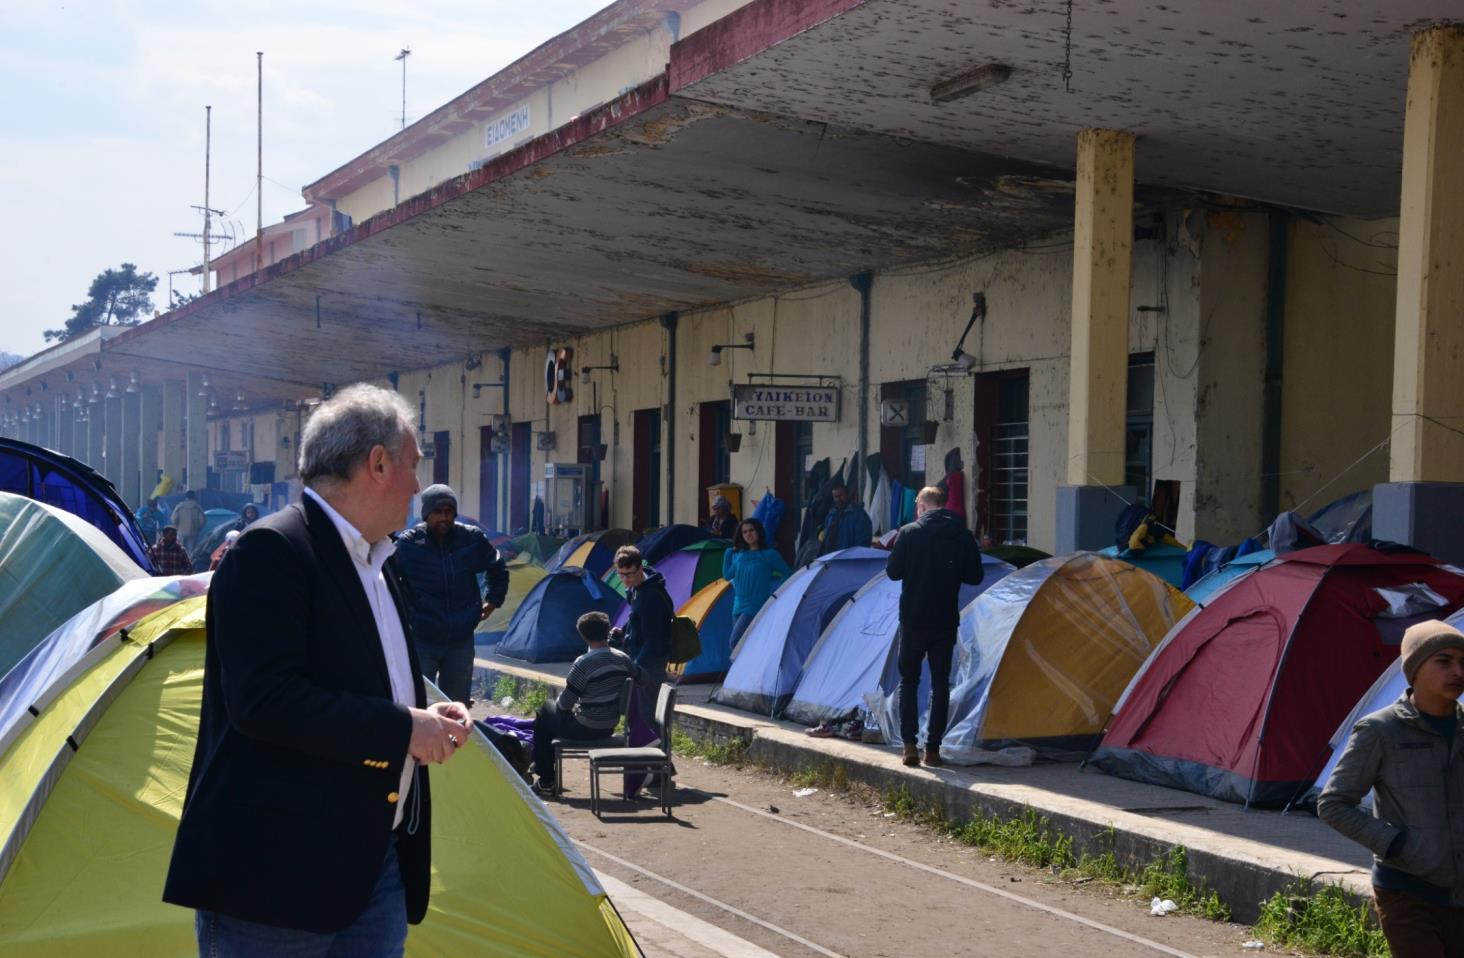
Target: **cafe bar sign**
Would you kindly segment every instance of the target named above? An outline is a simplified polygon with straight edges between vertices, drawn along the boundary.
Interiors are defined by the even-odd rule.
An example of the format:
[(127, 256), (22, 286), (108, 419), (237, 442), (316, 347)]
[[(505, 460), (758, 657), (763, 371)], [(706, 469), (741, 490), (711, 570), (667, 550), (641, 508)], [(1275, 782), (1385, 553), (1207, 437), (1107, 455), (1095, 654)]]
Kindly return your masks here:
[(733, 419), (747, 420), (838, 422), (840, 391), (838, 386), (791, 386), (748, 384), (732, 386)]

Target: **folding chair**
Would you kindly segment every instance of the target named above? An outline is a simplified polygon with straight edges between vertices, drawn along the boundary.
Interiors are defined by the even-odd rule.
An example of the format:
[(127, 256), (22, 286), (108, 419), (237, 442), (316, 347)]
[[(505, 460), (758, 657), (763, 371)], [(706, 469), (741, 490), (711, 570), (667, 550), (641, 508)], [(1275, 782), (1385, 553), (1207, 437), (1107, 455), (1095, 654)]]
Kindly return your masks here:
[(660, 806), (667, 816), (671, 817), (670, 793), (674, 768), (672, 757), (671, 726), (675, 708), (676, 687), (669, 684), (661, 684), (652, 723), (661, 745), (632, 748), (597, 748), (589, 751), (591, 798), (591, 810), (599, 818), (600, 778), (602, 773), (610, 771), (660, 773)]
[[(590, 750), (600, 748), (621, 748), (626, 746), (627, 738), (625, 734), (618, 735), (613, 734), (597, 739), (575, 739), (557, 738), (553, 739), (555, 778), (555, 795), (563, 794), (563, 760), (565, 756), (587, 755)], [(627, 715), (634, 681), (627, 676), (622, 686), (617, 701), (618, 714), (627, 729), (629, 722)]]

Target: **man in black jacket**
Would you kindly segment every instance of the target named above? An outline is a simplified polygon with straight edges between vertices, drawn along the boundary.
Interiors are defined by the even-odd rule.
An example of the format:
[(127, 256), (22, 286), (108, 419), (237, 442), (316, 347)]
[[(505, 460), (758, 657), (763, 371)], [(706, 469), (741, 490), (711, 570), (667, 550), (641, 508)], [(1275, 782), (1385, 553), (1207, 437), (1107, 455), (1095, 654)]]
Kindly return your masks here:
[[(421, 493), (421, 514), (423, 521), (399, 537), (394, 561), (407, 585), (415, 650), (424, 676), (438, 686), (449, 699), (469, 705), (474, 654), (474, 628), (504, 602), (509, 582), (508, 571), (482, 529), (457, 521), (457, 498), (450, 486), (436, 483)], [(480, 573), (486, 576), (487, 596), (483, 595), (478, 578)]]
[(962, 584), (978, 585), (983, 574), (980, 550), (961, 518), (944, 508), (947, 495), (937, 487), (924, 487), (916, 496), (917, 521), (900, 528), (886, 571), (890, 580), (901, 581), (899, 654), (901, 735), (906, 766), (918, 766), (918, 693), (922, 664), (928, 657), (931, 682), (931, 701), (924, 759), (926, 766), (941, 767), (940, 746), (948, 722), (950, 675), (959, 618), (959, 592)]
[(655, 708), (656, 691), (665, 680), (671, 645), (671, 623), (675, 613), (675, 607), (666, 589), (664, 576), (653, 570), (647, 571), (642, 553), (634, 545), (619, 547), (614, 558), (617, 572), (627, 589), (631, 611), (624, 630), (612, 630), (612, 637), (623, 640), (625, 650), (640, 671), (642, 713), (650, 720)]
[(455, 702), (427, 706), (395, 575), (389, 536), (417, 488), (413, 411), (394, 392), (355, 385), (317, 408), (301, 437), (299, 472), (307, 488), (301, 502), (250, 526), (226, 555), (209, 588), (200, 726), (183, 810), (163, 896), (165, 901), (196, 910), (195, 927), (201, 955), (258, 956), (292, 954), (402, 955), (408, 923), (421, 922), (427, 908), (430, 877), (430, 796), (424, 764), (448, 760), (468, 735), (468, 712)]

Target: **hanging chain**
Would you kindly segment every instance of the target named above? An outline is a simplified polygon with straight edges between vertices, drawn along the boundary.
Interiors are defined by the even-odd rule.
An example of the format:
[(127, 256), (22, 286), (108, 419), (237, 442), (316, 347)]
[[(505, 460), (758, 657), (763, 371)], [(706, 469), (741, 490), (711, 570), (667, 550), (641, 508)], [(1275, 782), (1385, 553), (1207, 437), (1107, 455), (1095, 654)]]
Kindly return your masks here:
[(1072, 20), (1073, 0), (1067, 0), (1066, 7), (1065, 50), (1065, 59), (1062, 72), (1065, 93), (1071, 93), (1071, 80), (1073, 76), (1072, 64)]

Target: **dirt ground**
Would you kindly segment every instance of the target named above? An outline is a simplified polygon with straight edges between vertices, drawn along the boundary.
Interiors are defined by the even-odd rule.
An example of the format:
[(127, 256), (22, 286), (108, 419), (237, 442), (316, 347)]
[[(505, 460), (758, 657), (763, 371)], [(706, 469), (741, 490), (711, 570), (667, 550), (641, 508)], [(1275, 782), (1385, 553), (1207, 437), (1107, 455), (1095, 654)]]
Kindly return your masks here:
[[(681, 758), (671, 820), (648, 799), (631, 804), (619, 798), (618, 778), (606, 777), (603, 791), (611, 796), (602, 822), (589, 813), (587, 765), (581, 760), (567, 763), (565, 797), (548, 803), (594, 867), (781, 956), (965, 956), (1140, 955), (1207, 956), (1256, 954), (1241, 945), (1252, 937), (1246, 927), (1181, 916), (1151, 917), (1148, 902), (1123, 897), (1108, 885), (1068, 882), (1049, 872), (1001, 862), (848, 796), (822, 791), (800, 798), (785, 780), (754, 769), (711, 766), (700, 760)], [(746, 914), (741, 916), (650, 876), (646, 871)], [(794, 827), (805, 824), (834, 838)], [(1003, 893), (1052, 909), (1047, 912)]]

